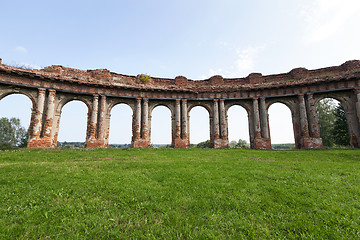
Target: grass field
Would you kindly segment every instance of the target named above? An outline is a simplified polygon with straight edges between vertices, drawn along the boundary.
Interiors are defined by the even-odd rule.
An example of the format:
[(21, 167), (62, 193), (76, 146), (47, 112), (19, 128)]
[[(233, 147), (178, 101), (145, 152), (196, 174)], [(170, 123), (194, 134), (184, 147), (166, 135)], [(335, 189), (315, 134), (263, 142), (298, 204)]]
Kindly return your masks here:
[(360, 150), (269, 151), (230, 149), (217, 150), (211, 149), (139, 149), (121, 150), (117, 149), (79, 150), (24, 150), (0, 151), (0, 239), (194, 239), (360, 239)]

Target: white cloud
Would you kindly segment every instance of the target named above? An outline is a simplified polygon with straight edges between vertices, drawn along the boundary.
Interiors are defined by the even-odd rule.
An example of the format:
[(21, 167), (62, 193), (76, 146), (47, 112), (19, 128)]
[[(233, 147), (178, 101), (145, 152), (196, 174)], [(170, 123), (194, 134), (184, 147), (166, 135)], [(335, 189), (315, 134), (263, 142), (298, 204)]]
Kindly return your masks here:
[(315, 0), (310, 4), (304, 7), (300, 12), (301, 18), (302, 16), (306, 24), (307, 32), (304, 37), (305, 42), (319, 42), (328, 39), (341, 30), (343, 26), (347, 24), (349, 19), (357, 15), (360, 10), (360, 0)]
[(202, 76), (202, 78), (208, 78), (215, 75), (221, 75), (224, 77), (233, 78), (238, 77), (242, 77), (246, 76), (251, 73), (254, 69), (255, 64), (258, 53), (266, 47), (264, 46), (258, 46), (256, 47), (249, 47), (244, 49), (240, 48), (231, 48), (231, 50), (235, 53), (236, 57), (235, 56), (236, 60), (225, 69), (221, 68), (215, 69), (209, 69), (208, 73), (207, 74)]
[(24, 54), (28, 53), (28, 51), (25, 47), (21, 46), (17, 46), (15, 49), (16, 51), (22, 53), (26, 53)]
[(26, 63), (23, 63), (19, 65), (21, 66), (28, 69), (41, 69), (41, 67), (36, 65), (28, 64)]

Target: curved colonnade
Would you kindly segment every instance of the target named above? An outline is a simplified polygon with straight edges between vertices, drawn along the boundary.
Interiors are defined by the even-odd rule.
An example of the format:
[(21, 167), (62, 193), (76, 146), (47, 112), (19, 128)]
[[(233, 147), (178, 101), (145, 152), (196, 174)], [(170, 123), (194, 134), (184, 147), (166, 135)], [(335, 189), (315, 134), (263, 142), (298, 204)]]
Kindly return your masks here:
[(52, 66), (39, 70), (32, 70), (20, 69), (1, 64), (0, 58), (0, 100), (8, 95), (16, 93), (24, 94), (30, 98), (33, 106), (30, 127), (28, 148), (56, 148), (62, 107), (67, 103), (73, 100), (79, 100), (87, 104), (88, 112), (86, 143), (86, 148), (108, 147), (110, 118), (111, 109), (118, 104), (123, 103), (131, 107), (133, 112), (132, 123), (132, 137), (131, 146), (136, 147), (150, 147), (151, 125), (151, 114), (153, 109), (159, 105), (167, 107), (171, 112), (172, 140), (172, 146), (184, 148), (189, 147), (189, 111), (196, 106), (202, 106), (209, 112), (210, 126), (210, 137), (211, 147), (220, 148), (228, 147), (228, 127), (227, 112), (230, 107), (237, 105), (244, 107), (248, 114), (250, 142), (251, 148), (262, 149), (271, 149), (271, 141), (268, 114), (268, 108), (274, 103), (284, 103), (291, 111), (296, 148), (322, 148), (322, 143), (315, 104), (324, 98), (333, 98), (339, 101), (345, 109), (349, 132), (351, 147), (360, 147), (360, 60), (349, 61), (339, 66), (313, 70), (302, 68), (293, 69), (289, 73), (265, 76), (255, 72), (245, 78), (225, 79), (220, 76), (214, 76), (207, 80), (195, 81), (179, 76), (174, 79), (154, 78), (143, 80), (142, 76), (129, 76), (110, 72), (106, 69), (90, 70), (85, 71), (58, 66)]

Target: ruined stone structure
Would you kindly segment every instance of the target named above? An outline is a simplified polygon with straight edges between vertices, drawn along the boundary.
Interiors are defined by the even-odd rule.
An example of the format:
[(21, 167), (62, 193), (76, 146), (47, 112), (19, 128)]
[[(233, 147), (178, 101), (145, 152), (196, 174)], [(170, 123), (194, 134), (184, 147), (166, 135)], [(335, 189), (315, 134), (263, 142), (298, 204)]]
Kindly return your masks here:
[(210, 137), (212, 148), (223, 148), (228, 146), (227, 110), (234, 105), (239, 105), (245, 108), (248, 114), (250, 142), (252, 148), (261, 149), (271, 149), (271, 138), (269, 132), (268, 109), (271, 104), (278, 102), (285, 104), (291, 111), (296, 148), (322, 148), (315, 104), (323, 98), (330, 97), (338, 100), (345, 107), (351, 145), (356, 148), (360, 146), (360, 61), (356, 60), (347, 62), (339, 66), (313, 70), (302, 68), (293, 69), (289, 73), (265, 76), (259, 73), (253, 73), (245, 78), (225, 79), (220, 76), (214, 76), (209, 79), (200, 81), (190, 80), (182, 76), (171, 79), (158, 78), (144, 79), (140, 76), (130, 76), (114, 73), (104, 69), (84, 71), (60, 66), (52, 66), (39, 70), (28, 70), (11, 67), (1, 64), (0, 58), (0, 100), (6, 96), (15, 93), (20, 93), (29, 97), (33, 104), (28, 148), (52, 148), (56, 147), (62, 108), (65, 104), (73, 100), (80, 100), (88, 106), (88, 118), (86, 144), (87, 148), (108, 147), (109, 126), (111, 109), (117, 104), (124, 103), (130, 106), (133, 112), (132, 134), (132, 147), (150, 147), (151, 125), (151, 113), (156, 106), (163, 105), (170, 109), (172, 117), (172, 146), (184, 148), (189, 147), (189, 111), (196, 106), (202, 106), (206, 108), (210, 117)]

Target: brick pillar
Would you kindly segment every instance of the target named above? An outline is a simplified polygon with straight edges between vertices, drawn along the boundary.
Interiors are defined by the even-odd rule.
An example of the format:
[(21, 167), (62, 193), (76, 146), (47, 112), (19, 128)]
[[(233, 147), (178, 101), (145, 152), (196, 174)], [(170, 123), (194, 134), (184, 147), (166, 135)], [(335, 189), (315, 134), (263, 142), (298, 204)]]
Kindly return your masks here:
[(141, 98), (137, 98), (136, 100), (137, 100), (136, 104), (135, 113), (134, 127), (133, 134), (134, 135), (133, 138), (135, 140), (137, 140), (141, 138)]
[(214, 99), (213, 102), (213, 122), (214, 136), (214, 140), (216, 140), (220, 138), (220, 134), (219, 121), (219, 114), (218, 99)]
[(46, 138), (50, 138), (54, 122), (55, 101), (56, 91), (54, 90), (49, 90), (48, 102), (47, 106), (46, 119), (44, 129), (44, 137)]
[(305, 103), (304, 96), (305, 95), (301, 94), (299, 96), (298, 94), (299, 108), (300, 124), (301, 130), (300, 128), (301, 136), (304, 137), (309, 137), (309, 132), (307, 116), (306, 106)]
[(135, 112), (133, 120), (133, 130), (132, 147), (150, 147), (150, 137), (149, 120), (148, 99), (142, 99), (138, 98), (136, 103)]
[(261, 97), (260, 100), (260, 113), (261, 129), (261, 133), (263, 138), (269, 138), (269, 134), (268, 119), (268, 115), (265, 102), (265, 98), (263, 97)]
[(258, 102), (258, 98), (254, 98), (253, 101), (253, 109), (254, 125), (255, 139), (260, 138), (261, 138), (261, 133), (260, 122), (259, 111)]
[(356, 113), (358, 121), (358, 124), (360, 128), (360, 90), (356, 90), (355, 92), (356, 104)]
[(43, 113), (45, 101), (45, 96), (46, 90), (42, 88), (41, 88), (39, 89), (38, 90), (38, 97), (37, 101), (33, 123), (33, 127), (30, 136), (31, 134), (31, 138), (39, 138), (41, 134), (42, 126)]
[(186, 99), (182, 99), (182, 139), (189, 139), (188, 130), (188, 118), (187, 105), (187, 101)]
[(320, 138), (320, 132), (318, 116), (316, 109), (316, 107), (314, 103), (313, 96), (312, 94), (307, 94), (307, 99), (306, 106), (308, 110), (308, 116), (309, 124), (310, 136), (314, 138)]
[(188, 124), (187, 107), (187, 103), (186, 99), (183, 99), (180, 104), (180, 99), (177, 99), (175, 105), (175, 132), (173, 141), (173, 145), (174, 147), (185, 148), (189, 147), (188, 131), (187, 122)]
[(43, 123), (43, 113), (44, 109), (45, 99), (46, 90), (42, 88), (38, 88), (38, 96), (35, 108), (33, 111), (31, 120), (29, 138), (27, 146), (29, 148), (42, 148), (43, 146), (42, 142), (41, 141), (41, 135)]
[(220, 115), (220, 132), (221, 138), (228, 141), (228, 121), (226, 112), (225, 108), (224, 99), (220, 99), (219, 103)]
[(99, 134), (98, 135), (99, 147), (104, 147), (104, 148), (108, 147), (108, 141), (106, 138), (107, 133), (108, 129), (106, 125), (106, 97), (105, 95), (101, 95), (99, 115), (98, 122), (98, 130)]
[(96, 139), (97, 122), (98, 118), (98, 100), (99, 96), (97, 95), (93, 95), (93, 101), (91, 114), (90, 121), (90, 127), (89, 138), (92, 139)]
[(98, 142), (97, 139), (97, 129), (98, 111), (98, 107), (99, 103), (98, 102), (99, 96), (96, 94), (93, 95), (93, 100), (90, 114), (90, 118), (88, 122), (88, 128), (87, 132), (88, 134), (86, 142), (86, 148), (95, 148), (100, 147)]
[(143, 99), (142, 112), (142, 139), (148, 139), (149, 131), (149, 120), (148, 103), (148, 99)]
[(360, 148), (360, 89), (356, 89), (355, 92), (355, 115), (351, 110), (347, 109), (346, 110), (346, 117), (348, 125), (350, 139), (350, 143), (352, 147), (356, 148)]
[[(299, 107), (299, 111), (300, 133), (301, 136), (300, 141), (300, 147), (305, 149), (312, 148), (322, 148), (322, 140), (319, 134), (319, 129), (316, 110), (311, 94), (309, 94), (307, 98), (307, 102), (305, 104), (304, 94), (298, 95)], [(308, 126), (310, 121), (310, 127)]]
[[(253, 118), (254, 124), (253, 122), (254, 130), (254, 137), (252, 145), (253, 148), (260, 149), (271, 149), (271, 142), (269, 137), (267, 119), (267, 115), (265, 107), (265, 99), (260, 99), (260, 110), (262, 111), (259, 111), (259, 103), (258, 98), (253, 98)], [(261, 135), (263, 134), (261, 133), (266, 134), (267, 138)]]
[(34, 121), (31, 137), (27, 146), (29, 148), (49, 148), (56, 147), (56, 139), (51, 135), (53, 127), (54, 122), (55, 100), (56, 90), (49, 90), (48, 100), (46, 110), (46, 118), (43, 124), (43, 111), (44, 109), (46, 92), (45, 89), (39, 89), (38, 99), (35, 112)]
[(175, 137), (176, 139), (180, 139), (181, 135), (181, 112), (180, 99), (176, 99), (175, 108)]

